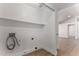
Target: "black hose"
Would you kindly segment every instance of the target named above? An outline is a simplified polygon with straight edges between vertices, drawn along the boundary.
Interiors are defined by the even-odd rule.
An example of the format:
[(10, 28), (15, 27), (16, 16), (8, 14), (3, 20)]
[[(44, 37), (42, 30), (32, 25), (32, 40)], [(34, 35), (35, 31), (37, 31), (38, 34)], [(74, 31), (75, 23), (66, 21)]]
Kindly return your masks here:
[[(8, 49), (9, 50), (13, 50), (15, 47), (15, 38), (13, 37), (8, 37), (6, 41), (6, 45)], [(11, 40), (13, 41), (13, 44), (8, 45), (8, 41)], [(12, 47), (9, 46), (12, 45)]]
[[(16, 43), (18, 43), (16, 44), (20, 46), (17, 39), (15, 35), (15, 33), (9, 33), (9, 36), (6, 41), (6, 45), (9, 50), (13, 50), (15, 47)], [(10, 41), (11, 39), (13, 43), (9, 45), (8, 44), (9, 39)], [(11, 46), (13, 47), (10, 47)]]

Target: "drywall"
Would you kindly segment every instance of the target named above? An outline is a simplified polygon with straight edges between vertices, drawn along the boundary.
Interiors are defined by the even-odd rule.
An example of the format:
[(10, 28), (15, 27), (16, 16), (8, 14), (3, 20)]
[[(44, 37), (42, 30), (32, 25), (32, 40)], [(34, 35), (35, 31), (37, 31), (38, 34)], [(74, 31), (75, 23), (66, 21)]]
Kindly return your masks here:
[(38, 23), (42, 23), (43, 21), (42, 22), (41, 17), (42, 15), (40, 9), (41, 9), (38, 5), (38, 9), (37, 7), (34, 7), (30, 5), (21, 3), (22, 4), (18, 3), (19, 4), (16, 3), (12, 4), (2, 3), (4, 4), (0, 4), (0, 18), (7, 18), (13, 20), (11, 19), (22, 21), (26, 21)]
[[(9, 5), (5, 4), (6, 5), (2, 4), (3, 6), (0, 5), (0, 7), (2, 7), (0, 10), (0, 14), (3, 14), (3, 17), (7, 17), (12, 18), (11, 20), (14, 18), (18, 19), (19, 20), (18, 16), (19, 17), (22, 17), (26, 19), (27, 21), (28, 19), (26, 18), (32, 18), (28, 20), (30, 21), (39, 22), (44, 22), (47, 24), (44, 26), (33, 24), (19, 22), (7, 20), (7, 19), (0, 18), (0, 55), (22, 55), (26, 53), (28, 53), (36, 49), (34, 48), (37, 47), (39, 48), (37, 49), (43, 48), (56, 55), (57, 53), (56, 38), (56, 25), (55, 16), (55, 12), (52, 11), (44, 6), (40, 8), (38, 7), (33, 7), (33, 5), (31, 5), (25, 4), (23, 8), (22, 12), (18, 11), (19, 10), (18, 8), (15, 13), (15, 10), (12, 8), (14, 7), (18, 4), (7, 4)], [(11, 51), (7, 50), (5, 43), (9, 33), (12, 32), (16, 33), (16, 36), (20, 44), (20, 46), (16, 46), (16, 47), (15, 49)], [(1, 11), (3, 10), (1, 10), (3, 7), (4, 5), (4, 10), (6, 11), (2, 13)], [(36, 39), (32, 40), (31, 39), (32, 37)], [(12, 9), (9, 9), (8, 7), (10, 6)], [(11, 10), (13, 9), (14, 11), (12, 12)], [(21, 6), (22, 8), (23, 3)], [(7, 11), (6, 9), (7, 8)], [(13, 13), (15, 14), (12, 14)]]
[(79, 22), (78, 20), (76, 25), (77, 27), (76, 33), (77, 31), (76, 35), (76, 39), (79, 39)]
[[(18, 55), (20, 53), (24, 53), (25, 52), (28, 53), (26, 52), (32, 50), (30, 49), (35, 50), (35, 47), (38, 47), (38, 50), (40, 48), (42, 43), (41, 42), (41, 34), (42, 36), (41, 32), (42, 34), (42, 30), (39, 26), (39, 29), (38, 26), (34, 27), (36, 26), (32, 26), (32, 27), (27, 24), (25, 25), (27, 25), (26, 28), (24, 27), (25, 28), (21, 27), (15, 27), (17, 26), (12, 27), (6, 26), (8, 27), (2, 26), (0, 27), (1, 31), (0, 32), (0, 39), (1, 39), (0, 43), (1, 47), (0, 45), (1, 50), (0, 48), (1, 51), (0, 52), (1, 52), (0, 55), (13, 55), (17, 54)], [(20, 40), (19, 44), (20, 42), (20, 46), (16, 46), (16, 48), (15, 49), (11, 51), (7, 50), (5, 43), (8, 36), (8, 32), (9, 33), (12, 32), (16, 33), (16, 36), (18, 40)], [(32, 37), (36, 39), (32, 40), (31, 39)], [(28, 27), (27, 28), (27, 26), (28, 26)], [(24, 51), (24, 50), (25, 50), (26, 51)]]

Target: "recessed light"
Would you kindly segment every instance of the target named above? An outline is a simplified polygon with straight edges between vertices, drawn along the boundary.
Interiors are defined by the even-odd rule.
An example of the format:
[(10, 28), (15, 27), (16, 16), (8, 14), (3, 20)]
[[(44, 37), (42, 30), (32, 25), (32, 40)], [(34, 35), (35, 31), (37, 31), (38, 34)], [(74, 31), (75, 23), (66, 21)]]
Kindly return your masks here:
[(67, 17), (70, 18), (72, 16), (68, 15)]

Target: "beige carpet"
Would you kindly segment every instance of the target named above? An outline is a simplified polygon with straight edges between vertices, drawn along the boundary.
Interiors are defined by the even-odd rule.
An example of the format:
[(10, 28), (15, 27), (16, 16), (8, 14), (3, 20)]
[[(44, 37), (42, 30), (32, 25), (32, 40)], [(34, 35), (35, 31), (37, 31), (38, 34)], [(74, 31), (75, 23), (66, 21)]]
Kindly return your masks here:
[(43, 49), (38, 49), (40, 50), (37, 50), (28, 54), (23, 55), (25, 56), (54, 56), (54, 55), (47, 51)]

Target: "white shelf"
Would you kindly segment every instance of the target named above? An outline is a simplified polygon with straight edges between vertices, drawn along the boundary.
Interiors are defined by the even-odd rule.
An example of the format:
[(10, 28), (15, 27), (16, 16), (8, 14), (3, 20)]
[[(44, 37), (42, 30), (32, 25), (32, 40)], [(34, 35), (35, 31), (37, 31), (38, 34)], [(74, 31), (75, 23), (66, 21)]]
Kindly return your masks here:
[[(22, 23), (20, 22), (24, 23), (28, 23), (32, 25), (32, 24), (39, 25), (45, 25), (45, 23), (42, 23), (41, 18), (40, 20), (41, 16), (39, 15), (43, 15), (39, 13), (41, 12), (38, 8), (34, 8), (32, 5), (34, 5), (33, 3), (31, 6), (30, 6), (23, 4), (0, 4), (0, 10), (1, 8), (0, 13), (0, 18), (5, 20), (12, 21), (16, 22), (14, 21), (18, 22)], [(39, 5), (38, 3), (37, 5)], [(14, 9), (15, 9), (15, 10), (14, 11)]]
[(30, 21), (26, 20), (27, 21), (20, 19), (16, 20), (18, 19), (15, 19), (11, 18), (13, 19), (7, 18), (0, 18), (0, 20), (9, 21), (18, 22), (22, 23), (20, 22), (25, 23), (26, 23), (38, 25), (44, 26), (45, 24), (46, 23), (34, 22)]

